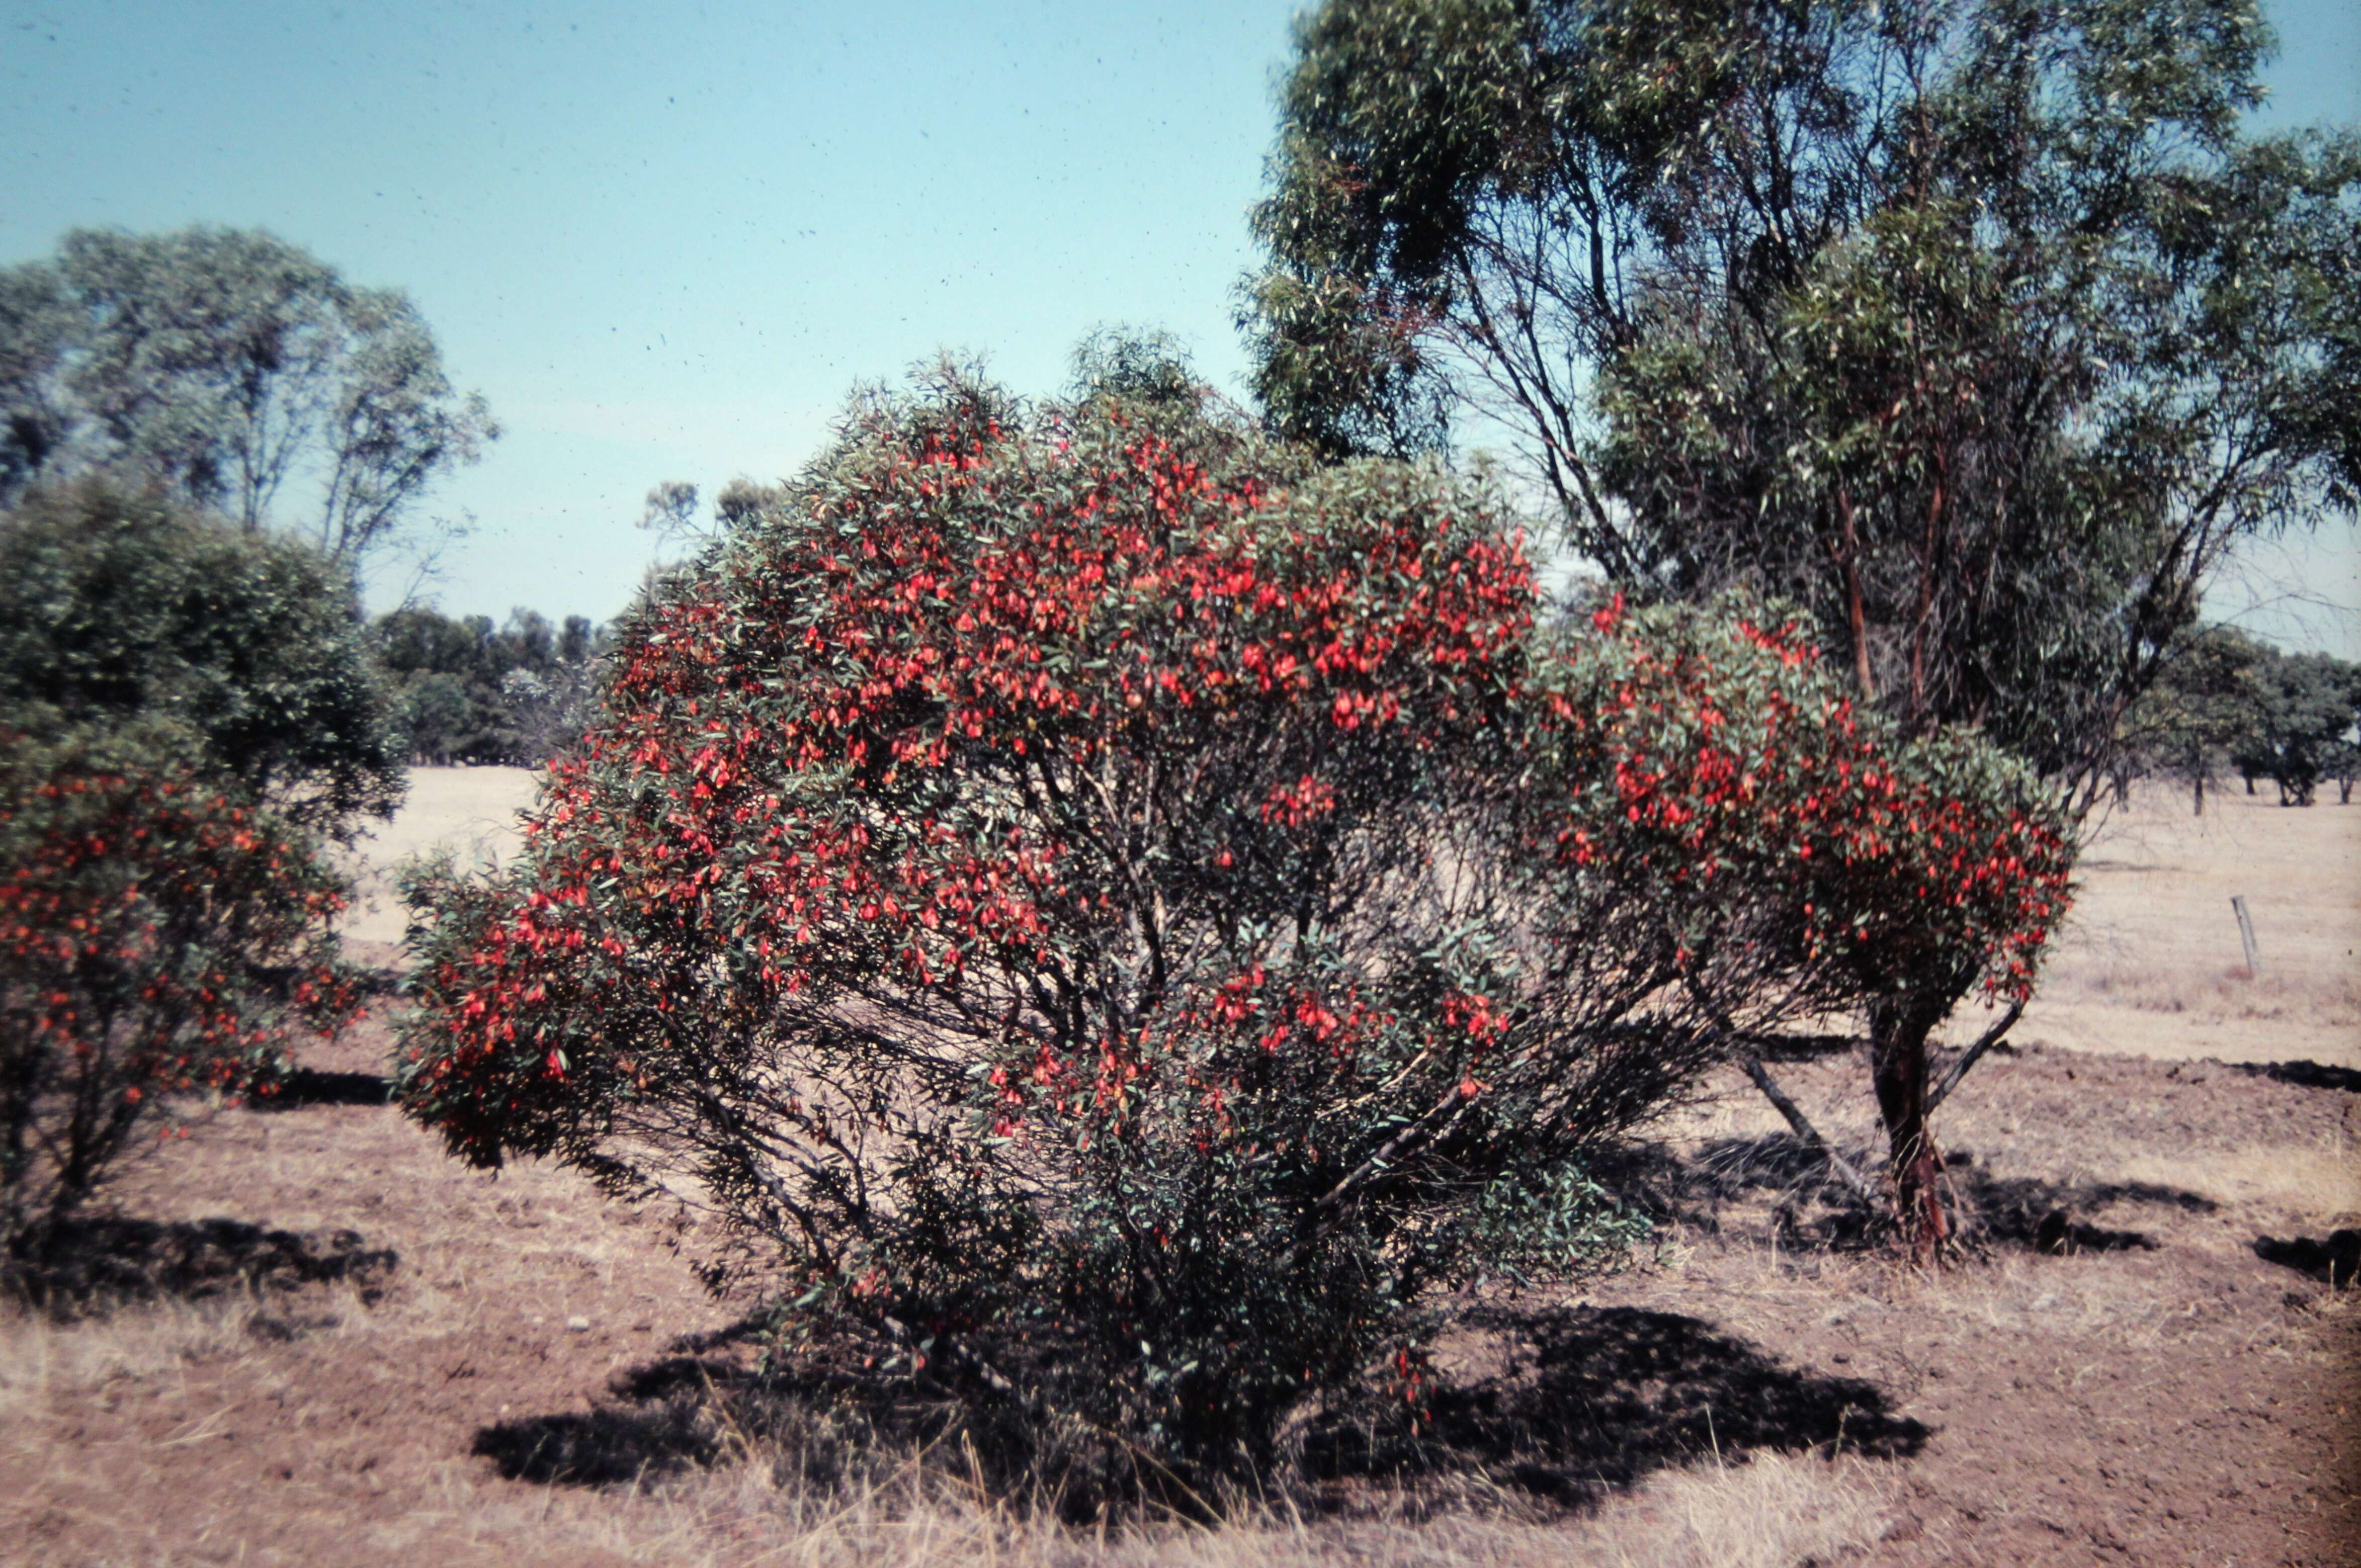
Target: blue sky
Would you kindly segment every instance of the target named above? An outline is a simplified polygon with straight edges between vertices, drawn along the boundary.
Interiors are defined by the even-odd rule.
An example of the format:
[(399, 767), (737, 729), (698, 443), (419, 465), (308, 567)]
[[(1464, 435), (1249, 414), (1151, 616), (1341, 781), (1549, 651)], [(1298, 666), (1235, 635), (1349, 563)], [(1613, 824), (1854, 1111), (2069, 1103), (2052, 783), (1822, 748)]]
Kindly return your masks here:
[[(912, 5), (133, 4), (104, 0), (0, 0), (0, 263), (41, 257), (78, 224), (158, 229), (197, 221), (269, 227), (367, 283), (406, 287), (435, 328), (457, 380), (485, 392), (508, 432), (481, 463), (442, 486), (434, 510), (474, 514), (475, 533), (447, 555), (436, 595), (450, 611), (614, 614), (635, 588), (653, 544), (631, 524), (655, 480), (779, 477), (802, 464), (854, 382), (891, 378), (942, 348), (979, 352), (1018, 390), (1055, 389), (1073, 342), (1104, 323), (1161, 325), (1191, 345), (1202, 371), (1235, 389), (1245, 361), (1232, 324), (1234, 283), (1255, 259), (1245, 225), (1273, 128), (1272, 85), (1286, 51), (1290, 0), (1211, 0), (1170, 9), (1109, 4)], [(2268, 0), (2287, 49), (2273, 73), (2275, 120), (2361, 119), (2361, 10), (2345, 0)], [(2284, 637), (2361, 652), (2361, 547), (2349, 526), (2257, 562), (2263, 598), (2286, 587), (2345, 607), (2341, 613), (2283, 604), (2257, 623)]]

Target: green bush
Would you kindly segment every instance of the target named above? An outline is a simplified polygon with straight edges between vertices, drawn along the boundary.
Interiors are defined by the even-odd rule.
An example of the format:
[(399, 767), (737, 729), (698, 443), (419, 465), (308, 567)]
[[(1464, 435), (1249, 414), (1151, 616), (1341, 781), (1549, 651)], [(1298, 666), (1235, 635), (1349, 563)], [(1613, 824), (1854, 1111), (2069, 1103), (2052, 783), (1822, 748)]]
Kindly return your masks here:
[(269, 1089), (296, 1033), (341, 1022), (354, 1001), (329, 928), (345, 890), (322, 840), (351, 838), (366, 816), (389, 814), (402, 784), (386, 707), (364, 663), (352, 588), (343, 570), (304, 547), (253, 536), (156, 499), (91, 484), (39, 495), (0, 517), (0, 1264), (12, 1274), (38, 1259), (142, 1130), (178, 1113), (167, 1102), (187, 1091), (240, 1093)]
[(189, 764), (216, 774), (225, 786), (334, 837), (347, 839), (366, 817), (390, 817), (403, 790), (402, 759), (392, 708), (368, 667), (354, 589), (345, 569), (303, 545), (247, 532), (157, 498), (89, 482), (34, 495), (0, 517), (0, 722), (34, 737), (169, 726), (181, 732), (175, 748)]

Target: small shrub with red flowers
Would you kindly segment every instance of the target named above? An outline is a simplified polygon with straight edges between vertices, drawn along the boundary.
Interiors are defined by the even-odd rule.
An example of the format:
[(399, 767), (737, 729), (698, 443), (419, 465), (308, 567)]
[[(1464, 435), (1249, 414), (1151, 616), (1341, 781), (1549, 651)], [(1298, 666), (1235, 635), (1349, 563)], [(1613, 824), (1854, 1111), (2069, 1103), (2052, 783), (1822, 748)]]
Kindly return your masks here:
[[(2030, 996), (2044, 949), (2069, 906), (2075, 845), (2058, 795), (1995, 746), (1969, 732), (1946, 730), (1898, 744), (1883, 717), (1857, 709), (1795, 624), (1737, 599), (1702, 609), (1669, 608), (1626, 615), (1620, 601), (1602, 610), (1536, 676), (1535, 746), (1556, 778), (1591, 780), (1580, 812), (1629, 824), (1612, 854), (1568, 826), (1576, 861), (1638, 880), (1637, 903), (1704, 915), (1715, 929), (1742, 934), (1745, 963), (1802, 967), (1828, 1014), (1858, 1015), (1868, 1024), (1872, 1083), (1886, 1132), (1894, 1220), (1922, 1262), (1949, 1234), (1936, 1178), (1941, 1166), (1929, 1126), (1929, 1033), (1968, 996), (2020, 1004)], [(1771, 1028), (1732, 1014), (1731, 1039), (1758, 1038)], [(1684, 938), (1690, 967), (1706, 960), (1707, 944)], [(1724, 897), (1699, 897), (1697, 883), (1719, 886)]]
[(357, 993), (327, 929), (344, 886), (309, 836), (197, 772), (159, 762), (152, 748), (39, 742), (0, 735), (0, 1273), (40, 1265), (44, 1248), (126, 1152), (176, 1114), (170, 1102), (187, 1091), (268, 1092), (294, 1033), (335, 1025), (351, 1013)]
[(652, 594), (627, 623), (598, 727), (551, 773), (517, 865), (487, 882), (423, 869), (401, 1094), (473, 1162), (554, 1154), (625, 1192), (699, 1192), (728, 1219), (776, 1306), (780, 1341), (1017, 1431), (1069, 1430), (1167, 1479), (1268, 1463), (1290, 1409), (1378, 1375), (1416, 1402), (1434, 1303), (1478, 1278), (1601, 1266), (1636, 1227), (1585, 1174), (1598, 1149), (1660, 1110), (1738, 1033), (1862, 1002), (1897, 866), (1873, 817), (1887, 762), (1798, 639), (1728, 610), (1600, 615), (1547, 630), (1521, 543), (1484, 502), (1431, 470), (1376, 462), (1323, 470), (1195, 396), (1099, 394), (1034, 409), (952, 374), (920, 392), (859, 404), (832, 451)]

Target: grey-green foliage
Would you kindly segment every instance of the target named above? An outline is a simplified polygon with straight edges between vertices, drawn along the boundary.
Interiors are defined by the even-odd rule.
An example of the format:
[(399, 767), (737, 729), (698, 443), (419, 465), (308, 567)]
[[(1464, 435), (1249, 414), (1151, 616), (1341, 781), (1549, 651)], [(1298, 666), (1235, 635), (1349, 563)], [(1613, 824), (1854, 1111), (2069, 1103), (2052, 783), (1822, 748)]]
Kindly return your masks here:
[(0, 515), (0, 729), (13, 744), (139, 733), (150, 750), (315, 830), (347, 839), (368, 817), (389, 817), (404, 789), (398, 727), (389, 697), (366, 661), (361, 621), (349, 575), (315, 550), (293, 541), (256, 537), (153, 494), (133, 494), (98, 479), (42, 489)]
[(451, 467), (473, 461), (499, 431), (482, 397), (454, 389), (431, 331), (404, 292), (357, 287), (309, 252), (262, 231), (199, 226), (158, 235), (89, 228), (69, 232), (54, 258), (0, 271), (0, 505), (38, 479), (98, 470), (159, 483), (177, 498), (227, 513), (250, 531), (278, 525), (356, 566), (403, 538), (421, 497)]
[(1091, 333), (1077, 345), (1071, 356), (1071, 389), (1076, 400), (1121, 399), (1159, 409), (1194, 408), (1205, 393), (1184, 346), (1170, 334), (1159, 330), (1105, 325)]
[(1844, 666), (1913, 731), (1974, 722), (2054, 776), (2092, 788), (2124, 710), (2180, 642), (2209, 576), (2243, 537), (2352, 507), (2361, 475), (2361, 146), (2348, 131), (2254, 137), (2245, 128), (2270, 36), (2246, 0), (1329, 0), (1301, 21), (1268, 194), (1255, 220), (1271, 264), (1246, 290), (1261, 398), (1277, 424), (1339, 450), (1435, 445), (1453, 420), (1488, 441), (1505, 429), (1576, 544), (1635, 590), (1689, 597), (1747, 580), (1809, 605)]

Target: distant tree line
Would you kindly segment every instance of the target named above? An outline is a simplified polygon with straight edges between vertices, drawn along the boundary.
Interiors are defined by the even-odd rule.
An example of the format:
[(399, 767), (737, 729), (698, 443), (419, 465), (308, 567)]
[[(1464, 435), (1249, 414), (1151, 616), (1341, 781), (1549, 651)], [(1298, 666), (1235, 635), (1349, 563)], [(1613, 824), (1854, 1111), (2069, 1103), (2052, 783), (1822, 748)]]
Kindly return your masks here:
[(604, 629), (577, 614), (555, 625), (533, 609), (515, 609), (500, 627), (486, 616), (448, 617), (430, 608), (411, 606), (380, 616), (369, 628), (370, 658), (379, 674), (413, 763), (439, 765), (465, 762), (533, 765), (564, 748), (581, 729), (592, 694), (596, 663), (608, 641)]
[(2312, 806), (2323, 781), (2336, 784), (2340, 803), (2350, 804), (2355, 783), (2361, 782), (2361, 665), (2322, 652), (2288, 653), (2224, 625), (2201, 629), (2166, 667), (2163, 678), (2128, 712), (2114, 776), (2119, 796), (2137, 774), (2177, 780), (2191, 789), (2194, 812), (2202, 815), (2207, 787), (2234, 772), (2252, 795), (2260, 780), (2275, 784), (2282, 806)]

